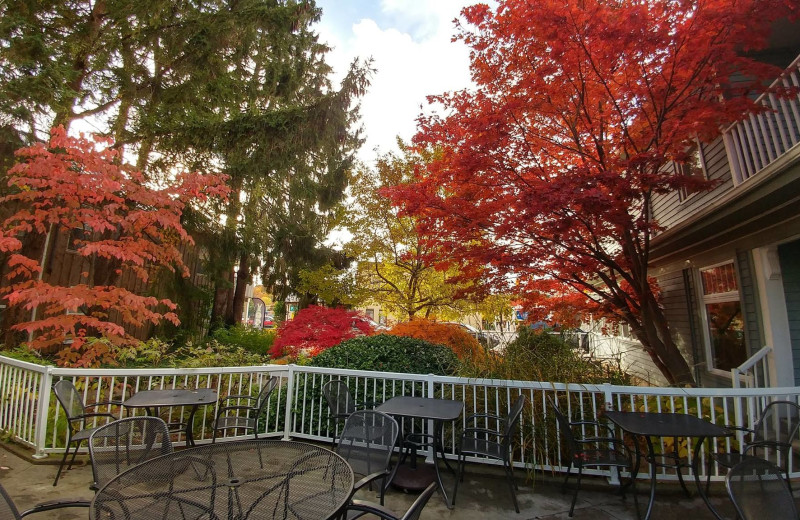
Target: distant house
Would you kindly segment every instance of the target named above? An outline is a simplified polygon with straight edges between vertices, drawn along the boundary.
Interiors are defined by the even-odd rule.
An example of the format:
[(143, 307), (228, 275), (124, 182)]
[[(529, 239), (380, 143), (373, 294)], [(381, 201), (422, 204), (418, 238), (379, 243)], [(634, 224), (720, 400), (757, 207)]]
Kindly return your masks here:
[[(691, 194), (677, 192), (654, 199), (653, 215), (666, 229), (652, 240), (651, 274), (658, 279), (672, 334), (694, 369), (697, 382), (703, 386), (731, 386), (731, 370), (749, 359), (765, 345), (773, 348), (767, 359), (771, 386), (800, 386), (800, 96), (781, 100), (769, 95), (759, 99), (769, 110), (725, 129), (717, 139), (705, 143), (697, 142), (691, 151), (693, 160), (681, 166), (680, 173), (718, 180), (719, 184), (711, 191)], [(781, 23), (774, 34), (770, 48), (757, 57), (786, 69), (777, 80), (800, 88), (800, 26)], [(626, 346), (628, 359), (641, 371), (657, 378), (658, 372), (643, 352), (634, 353)]]

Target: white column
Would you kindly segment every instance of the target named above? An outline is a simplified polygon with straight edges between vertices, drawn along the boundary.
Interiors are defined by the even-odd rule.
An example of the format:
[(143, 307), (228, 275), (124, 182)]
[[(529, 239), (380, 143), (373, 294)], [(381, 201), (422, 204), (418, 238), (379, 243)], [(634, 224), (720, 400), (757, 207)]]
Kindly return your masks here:
[(757, 283), (764, 330), (764, 344), (773, 347), (773, 360), (771, 375), (772, 386), (782, 387), (787, 386), (795, 386), (793, 356), (791, 346), (789, 324), (777, 245), (771, 245), (766, 247), (755, 249), (753, 254), (754, 262), (754, 272)]

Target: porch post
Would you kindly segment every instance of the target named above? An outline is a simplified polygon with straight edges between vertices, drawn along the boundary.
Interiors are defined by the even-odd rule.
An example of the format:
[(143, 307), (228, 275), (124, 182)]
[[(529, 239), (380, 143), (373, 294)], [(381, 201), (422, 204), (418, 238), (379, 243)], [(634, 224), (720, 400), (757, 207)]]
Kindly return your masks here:
[(292, 417), (292, 407), (295, 382), (295, 364), (288, 364), (288, 382), (286, 394), (285, 413), (285, 422), (283, 440), (290, 440), (292, 431), (291, 419)]
[(35, 451), (33, 458), (40, 459), (49, 456), (45, 451), (45, 447), (48, 422), (48, 415), (52, 382), (52, 378), (51, 367), (47, 366), (41, 374), (37, 403), (36, 420)]

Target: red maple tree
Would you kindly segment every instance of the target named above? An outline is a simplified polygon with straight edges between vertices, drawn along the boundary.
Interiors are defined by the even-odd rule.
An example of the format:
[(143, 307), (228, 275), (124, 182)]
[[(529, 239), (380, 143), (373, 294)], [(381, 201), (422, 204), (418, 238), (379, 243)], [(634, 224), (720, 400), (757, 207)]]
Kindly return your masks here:
[[(12, 328), (33, 334), (29, 346), (36, 348), (65, 344), (59, 355), (59, 363), (74, 366), (90, 366), (114, 360), (109, 345), (131, 344), (138, 341), (128, 334), (122, 325), (109, 320), (110, 313), (116, 313), (124, 324), (135, 326), (167, 320), (177, 325), (176, 305), (169, 300), (137, 294), (119, 284), (124, 272), (129, 272), (143, 282), (147, 281), (153, 269), (166, 268), (189, 276), (179, 248), (180, 244), (193, 242), (181, 223), (181, 216), (187, 204), (228, 196), (223, 177), (192, 173), (178, 175), (168, 187), (157, 189), (148, 184), (141, 173), (123, 164), (110, 140), (97, 137), (70, 138), (62, 127), (52, 129), (50, 143), (40, 143), (17, 151), (20, 162), (6, 173), (11, 193), (0, 200), (15, 212), (3, 221), (0, 231), (0, 252), (5, 253), (8, 284), (3, 287), (3, 297), (10, 307), (21, 307), (29, 311), (36, 309), (36, 319), (14, 324)], [(82, 283), (69, 286), (58, 285), (41, 276), (41, 257), (26, 256), (22, 243), (25, 236), (55, 234), (60, 230), (80, 230), (83, 238), (71, 244), (77, 254), (89, 260), (85, 271), (81, 275)], [(88, 337), (102, 337), (109, 341), (87, 343)]]
[[(790, 1), (718, 0), (621, 2), (617, 0), (501, 0), (494, 11), (482, 3), (465, 9), (457, 38), (471, 47), (471, 71), (478, 88), (431, 97), (445, 115), (421, 116), (415, 145), (437, 151), (434, 160), (418, 173), (417, 183), (392, 192), (393, 199), (422, 220), (422, 226), (467, 274), (489, 267), (494, 285), (503, 286), (514, 272), (522, 290), (537, 291), (540, 285), (556, 282), (577, 295), (587, 309), (627, 322), (670, 384), (693, 384), (692, 372), (669, 334), (668, 324), (658, 300), (658, 287), (647, 271), (651, 238), (660, 229), (650, 213), (653, 196), (681, 189), (692, 191), (709, 188), (708, 182), (676, 174), (669, 162), (686, 160), (686, 150), (695, 139), (707, 140), (719, 134), (720, 127), (761, 109), (746, 95), (781, 71), (748, 58), (744, 52), (765, 46), (771, 21), (787, 15), (793, 7)], [(743, 81), (729, 81), (734, 74)]]
[(293, 319), (283, 322), (278, 329), (276, 339), (270, 351), (270, 355), (274, 358), (279, 358), (285, 356), (296, 357), (302, 352), (312, 357), (348, 339), (363, 335), (369, 335), (373, 333), (373, 328), (367, 317), (357, 312), (338, 307), (326, 307), (311, 305), (306, 308), (300, 310)]

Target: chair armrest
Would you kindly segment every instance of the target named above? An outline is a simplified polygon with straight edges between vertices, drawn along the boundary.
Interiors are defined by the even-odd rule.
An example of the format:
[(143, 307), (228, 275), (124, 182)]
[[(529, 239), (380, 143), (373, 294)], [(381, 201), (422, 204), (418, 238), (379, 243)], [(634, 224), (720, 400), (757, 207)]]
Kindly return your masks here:
[(114, 400), (108, 400), (110, 401), (106, 401), (96, 402), (85, 405), (84, 409), (91, 408), (103, 405), (113, 405), (122, 406), (124, 402), (120, 401)]
[(608, 432), (614, 432), (614, 428), (607, 424), (596, 421), (573, 421), (575, 422), (570, 422), (570, 426), (574, 427), (579, 426), (588, 426), (593, 427), (600, 428)]
[(256, 408), (252, 406), (240, 405), (231, 405), (219, 408), (219, 412), (221, 412), (229, 410), (252, 410), (256, 409)]
[(58, 509), (70, 507), (90, 507), (92, 501), (84, 500), (65, 500), (55, 500), (37, 504), (32, 508), (20, 513), (20, 517), (24, 517), (31, 514)]
[(471, 420), (483, 418), (494, 419), (502, 421), (505, 421), (505, 417), (497, 416), (499, 415), (489, 414), (472, 414), (465, 419), (465, 421), (469, 421)]
[(383, 506), (372, 502), (361, 500), (353, 500), (346, 508), (347, 511), (356, 511), (368, 514), (372, 514), (387, 520), (399, 520), (399, 517), (394, 512)]
[(774, 449), (779, 451), (785, 449), (791, 450), (792, 446), (790, 442), (788, 443), (769, 440), (747, 443), (743, 451), (743, 454), (747, 454), (748, 451), (752, 450), (756, 450), (760, 448), (765, 448)]
[(588, 438), (575, 439), (575, 442), (579, 444), (602, 443), (619, 444), (623, 446), (627, 446), (623, 440), (621, 439), (609, 437), (586, 437)]
[(239, 400), (243, 399), (256, 401), (259, 399), (255, 396), (247, 395), (228, 395), (220, 400), (220, 403), (223, 403), (228, 400), (235, 400), (233, 399)]
[(480, 428), (465, 428), (462, 433), (462, 438), (468, 436), (472, 436), (468, 434), (476, 434), (489, 435), (494, 436), (499, 438), (504, 436), (500, 431), (495, 430)]
[(106, 412), (100, 412), (96, 413), (85, 413), (74, 417), (70, 419), (70, 422), (80, 420), (84, 420), (88, 418), (99, 417), (110, 417), (116, 419), (118, 418), (114, 415)]
[(386, 469), (381, 471), (375, 472), (364, 477), (357, 481), (354, 485), (353, 491), (354, 493), (358, 490), (371, 483), (379, 479), (387, 477), (389, 473)]

